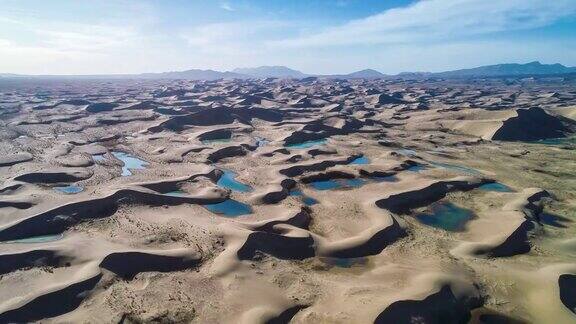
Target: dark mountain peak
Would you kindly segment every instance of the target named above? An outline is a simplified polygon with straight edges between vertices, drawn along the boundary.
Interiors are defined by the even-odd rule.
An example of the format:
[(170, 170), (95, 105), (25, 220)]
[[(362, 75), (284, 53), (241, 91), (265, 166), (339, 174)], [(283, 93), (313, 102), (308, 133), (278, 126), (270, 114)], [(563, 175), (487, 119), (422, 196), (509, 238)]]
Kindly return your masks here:
[(538, 61), (535, 61), (524, 64), (513, 63), (490, 65), (475, 68), (436, 73), (435, 75), (443, 77), (461, 77), (476, 76), (483, 77), (506, 76), (531, 75), (538, 75), (559, 74), (572, 73), (576, 72), (576, 68), (568, 67), (558, 63), (554, 64), (543, 64)]
[(387, 76), (385, 75), (380, 72), (373, 69), (366, 69), (358, 71), (346, 75), (346, 77), (355, 78), (381, 78)]

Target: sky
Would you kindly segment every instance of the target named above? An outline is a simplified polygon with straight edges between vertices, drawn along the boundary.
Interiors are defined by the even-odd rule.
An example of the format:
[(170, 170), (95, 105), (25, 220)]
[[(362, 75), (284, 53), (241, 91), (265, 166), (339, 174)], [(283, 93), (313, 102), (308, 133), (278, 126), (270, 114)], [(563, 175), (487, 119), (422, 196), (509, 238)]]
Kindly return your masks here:
[(263, 65), (282, 65), (312, 74), (348, 73), (368, 68), (391, 74), (409, 71), (427, 71), (434, 72), (502, 63), (524, 63), (535, 61), (576, 66), (576, 0), (289, 0), (0, 0), (0, 73), (39, 74), (100, 74), (180, 71), (194, 68), (224, 71), (240, 67), (253, 67)]

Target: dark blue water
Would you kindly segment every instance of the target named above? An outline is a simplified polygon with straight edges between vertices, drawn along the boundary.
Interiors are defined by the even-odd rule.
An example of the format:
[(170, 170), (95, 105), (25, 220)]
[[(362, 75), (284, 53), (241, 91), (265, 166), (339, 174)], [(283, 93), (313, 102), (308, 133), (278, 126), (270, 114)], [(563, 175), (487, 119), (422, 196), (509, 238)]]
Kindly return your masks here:
[(496, 182), (492, 183), (489, 183), (481, 185), (481, 186), (477, 188), (484, 191), (505, 192), (514, 192), (514, 190), (507, 186), (503, 184)]
[(319, 259), (321, 260), (321, 261), (329, 265), (344, 268), (350, 268), (354, 266), (362, 266), (366, 264), (368, 260), (368, 259), (363, 257), (357, 258), (340, 258), (324, 257)]
[(366, 181), (361, 179), (329, 179), (331, 180), (315, 181), (309, 183), (314, 189), (319, 190), (328, 190), (344, 188), (355, 188), (360, 187), (366, 183)]
[(218, 186), (230, 189), (234, 191), (241, 192), (251, 192), (253, 189), (249, 186), (240, 182), (236, 181), (235, 178), (237, 174), (231, 171), (227, 170), (222, 170), (224, 173), (220, 178), (217, 183)]
[(438, 162), (429, 162), (430, 164), (435, 166), (438, 167), (456, 171), (459, 172), (471, 175), (483, 175), (480, 171), (464, 166), (450, 164), (446, 163)]
[(364, 155), (353, 160), (350, 164), (355, 165), (362, 165), (369, 164), (370, 162), (370, 160), (366, 157)]
[(121, 176), (128, 176), (132, 175), (131, 170), (143, 170), (149, 164), (147, 162), (127, 153), (121, 152), (111, 152), (115, 157), (123, 162), (122, 172)]
[(63, 186), (53, 187), (53, 189), (59, 192), (67, 194), (75, 194), (83, 191), (84, 190), (83, 187), (76, 185), (69, 185), (67, 186)]
[(48, 235), (38, 236), (27, 238), (9, 241), (4, 242), (6, 243), (43, 243), (55, 241), (62, 239), (64, 235), (62, 234), (57, 234), (53, 235)]
[(318, 139), (320, 140), (315, 140), (307, 141), (300, 143), (298, 143), (286, 145), (284, 146), (288, 148), (302, 149), (309, 148), (314, 146), (321, 145), (325, 144), (327, 141), (327, 139)]
[(288, 194), (291, 196), (296, 196), (301, 197), (302, 202), (306, 205), (309, 206), (315, 205), (315, 204), (319, 203), (319, 201), (311, 197), (304, 195), (302, 191), (298, 190), (293, 190)]
[(426, 169), (426, 167), (424, 165), (420, 164), (416, 164), (411, 166), (406, 169), (408, 171), (415, 172), (419, 172)]
[(457, 206), (449, 202), (439, 202), (431, 205), (429, 212), (417, 214), (416, 217), (421, 223), (434, 227), (454, 232), (464, 230), (466, 223), (474, 217), (474, 215), (472, 211)]
[(202, 205), (207, 209), (212, 212), (216, 214), (221, 215), (228, 217), (237, 217), (242, 215), (251, 214), (253, 209), (248, 205), (242, 203), (232, 199), (228, 199), (223, 202), (214, 204)]

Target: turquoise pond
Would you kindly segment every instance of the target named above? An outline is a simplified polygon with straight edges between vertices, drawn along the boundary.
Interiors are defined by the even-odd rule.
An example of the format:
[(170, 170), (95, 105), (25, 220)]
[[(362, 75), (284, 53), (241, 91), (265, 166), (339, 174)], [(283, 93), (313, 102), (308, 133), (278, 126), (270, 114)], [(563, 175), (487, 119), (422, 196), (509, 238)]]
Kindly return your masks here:
[(457, 165), (439, 162), (429, 162), (431, 165), (442, 168), (455, 171), (466, 174), (473, 175), (483, 175), (480, 171), (464, 166)]
[(360, 187), (366, 183), (366, 181), (361, 179), (329, 179), (331, 180), (313, 181), (308, 184), (317, 190), (328, 190), (344, 188), (355, 188)]
[(297, 143), (293, 144), (285, 145), (285, 147), (290, 148), (301, 149), (310, 148), (318, 145), (322, 145), (326, 143), (327, 141), (327, 139), (323, 138), (325, 139), (314, 140)]
[(316, 204), (319, 203), (318, 200), (315, 199), (311, 197), (304, 195), (302, 191), (300, 190), (293, 190), (289, 192), (290, 197), (291, 196), (295, 196), (300, 197), (303, 203), (308, 206), (311, 206)]
[(248, 185), (242, 183), (234, 179), (237, 175), (237, 174), (231, 171), (227, 170), (221, 170), (224, 172), (217, 182), (217, 185), (221, 187), (230, 189), (234, 191), (241, 192), (250, 192), (254, 189)]
[(115, 157), (123, 162), (122, 171), (122, 176), (132, 176), (132, 170), (143, 170), (149, 163), (134, 156), (127, 153), (117, 151), (112, 153)]
[(496, 182), (492, 183), (489, 183), (481, 185), (478, 189), (484, 191), (504, 192), (514, 192), (514, 190), (507, 186), (503, 184)]
[(61, 186), (53, 187), (53, 189), (59, 192), (67, 194), (75, 194), (83, 191), (84, 190), (83, 187), (76, 185), (69, 185), (67, 186)]
[(354, 266), (362, 266), (367, 264), (368, 260), (368, 259), (364, 257), (354, 258), (339, 258), (327, 257), (323, 257), (319, 259), (324, 263), (333, 266), (343, 268), (350, 268)]
[(4, 243), (43, 243), (55, 241), (62, 239), (65, 236), (62, 234), (56, 234), (52, 235), (46, 235), (38, 236), (27, 238), (15, 240), (7, 241)]
[(367, 157), (363, 156), (359, 157), (350, 162), (351, 165), (362, 165), (369, 164), (370, 162), (370, 161)]
[(474, 216), (473, 211), (459, 207), (449, 202), (438, 202), (431, 205), (428, 211), (420, 213), (415, 216), (417, 220), (426, 225), (454, 232), (460, 231), (464, 230), (466, 223), (475, 217)]
[(221, 215), (228, 217), (237, 217), (242, 215), (251, 214), (253, 209), (250, 206), (232, 199), (228, 199), (220, 203), (203, 205), (203, 207), (216, 214)]

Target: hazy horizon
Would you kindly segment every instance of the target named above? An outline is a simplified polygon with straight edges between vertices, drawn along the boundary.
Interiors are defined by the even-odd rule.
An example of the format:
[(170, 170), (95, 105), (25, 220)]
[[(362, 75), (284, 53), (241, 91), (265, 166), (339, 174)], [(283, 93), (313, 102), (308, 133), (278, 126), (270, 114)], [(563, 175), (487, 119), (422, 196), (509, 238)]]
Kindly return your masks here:
[(280, 65), (311, 74), (343, 74), (369, 68), (388, 74), (410, 71), (436, 72), (494, 64), (539, 61), (546, 64), (557, 63), (576, 67), (576, 1), (513, 0), (496, 2), (478, 0), (362, 1), (347, 0), (333, 1), (211, 1), (79, 1), (0, 0), (0, 73), (33, 74), (125, 74), (203, 69), (229, 71), (235, 68)]

